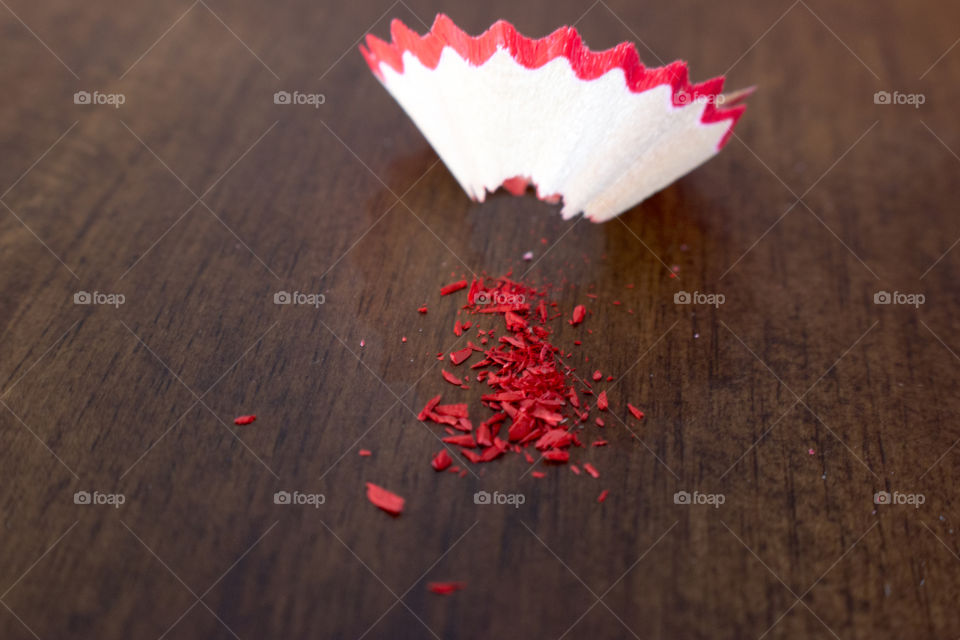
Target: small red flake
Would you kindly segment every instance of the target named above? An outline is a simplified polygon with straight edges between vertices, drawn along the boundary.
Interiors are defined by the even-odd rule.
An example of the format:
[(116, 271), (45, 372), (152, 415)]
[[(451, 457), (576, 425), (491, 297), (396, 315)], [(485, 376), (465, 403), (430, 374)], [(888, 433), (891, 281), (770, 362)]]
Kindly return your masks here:
[(367, 482), (366, 484), (368, 500), (374, 505), (387, 512), (393, 515), (400, 515), (403, 510), (405, 502), (404, 498), (377, 485)]
[(602, 378), (602, 373), (598, 370), (597, 370), (592, 374), (592, 379), (595, 381), (600, 381)]
[(583, 466), (584, 470), (588, 473), (594, 478), (598, 478), (599, 474), (595, 467), (590, 463), (584, 463)]
[(429, 311), (428, 310), (427, 306), (422, 306), (418, 308), (418, 312), (421, 314), (425, 314)]
[(406, 343), (407, 341), (407, 339), (404, 335), (401, 339), (402, 343)]
[(639, 420), (643, 420), (645, 415), (641, 410), (634, 406), (628, 403), (627, 406), (628, 409), (633, 416)]
[(605, 391), (601, 391), (597, 398), (597, 408), (602, 411), (607, 410), (609, 406), (607, 396)]
[(371, 451), (367, 449), (361, 449), (358, 451), (358, 455), (362, 457), (368, 457), (372, 455)]
[(469, 285), (466, 280), (460, 280), (460, 281), (452, 283), (442, 287), (440, 292), (442, 296), (448, 295), (455, 292), (465, 288)]
[(605, 489), (598, 495), (597, 501), (599, 503), (603, 503), (606, 499), (609, 493), (609, 490)]
[(464, 383), (461, 379), (450, 373), (445, 370), (441, 370), (441, 374), (446, 381), (456, 386), (460, 386)]
[(449, 595), (466, 587), (466, 582), (430, 582), (428, 585), (428, 590), (434, 593), (442, 595)]
[(543, 478), (547, 475), (543, 472), (537, 471), (533, 471), (531, 475), (536, 478), (541, 479), (539, 478)]
[(458, 403), (460, 404), (440, 405), (435, 405), (435, 412), (438, 414), (460, 418), (468, 418), (468, 408), (466, 403)]
[(551, 449), (543, 453), (543, 458), (548, 461), (555, 462), (567, 462), (569, 459), (569, 454), (567, 451), (558, 449)]
[(463, 447), (474, 448), (476, 447), (476, 443), (472, 435), (459, 435), (457, 436), (449, 436), (441, 439), (443, 442)]
[(586, 315), (586, 308), (582, 305), (577, 305), (573, 311), (572, 318), (570, 324), (575, 326), (581, 323), (584, 319)]
[(596, 447), (600, 447), (605, 446), (609, 443), (605, 440), (597, 440), (592, 443), (592, 446)]
[(430, 400), (421, 411), (418, 415), (418, 419), (422, 421), (426, 420), (433, 411), (433, 410), (439, 403), (441, 399), (441, 395), (437, 395)]
[(247, 425), (253, 423), (256, 419), (256, 415), (243, 415), (235, 418), (234, 423), (236, 425)]
[(360, 346), (361, 348), (365, 347), (365, 340), (361, 339), (360, 342)]
[(454, 365), (458, 365), (462, 363), (468, 359), (474, 350), (467, 346), (466, 348), (450, 353), (450, 360)]
[(431, 461), (431, 466), (437, 471), (443, 471), (452, 465), (452, 460), (446, 449), (442, 449), (436, 454)]
[(595, 421), (597, 426), (599, 427), (603, 427), (605, 426), (605, 422), (600, 418), (598, 416)]

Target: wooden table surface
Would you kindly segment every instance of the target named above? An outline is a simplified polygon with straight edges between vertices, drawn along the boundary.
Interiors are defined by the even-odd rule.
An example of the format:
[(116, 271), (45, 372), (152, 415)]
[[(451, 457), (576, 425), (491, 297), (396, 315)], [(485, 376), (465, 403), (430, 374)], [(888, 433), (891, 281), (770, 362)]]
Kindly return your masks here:
[[(0, 168), (0, 468), (3, 534), (0, 568), (0, 638), (954, 638), (960, 634), (960, 501), (960, 438), (957, 178), (960, 174), (958, 4), (921, 2), (507, 2), (449, 5), (425, 0), (255, 3), (197, 0), (82, 3), (2, 1)], [(729, 88), (759, 86), (730, 143), (717, 158), (611, 223), (563, 222), (555, 206), (499, 193), (483, 204), (471, 203), (403, 112), (370, 74), (355, 45), (367, 31), (385, 37), (394, 16), (422, 31), (439, 10), (475, 34), (502, 16), (537, 37), (574, 23), (594, 49), (631, 39), (648, 65), (686, 58), (696, 81), (726, 72)], [(580, 328), (558, 322), (555, 338), (582, 373), (597, 368), (614, 377), (604, 449), (578, 450), (573, 457), (598, 465), (599, 480), (555, 468), (537, 480), (513, 454), (462, 478), (429, 468), (440, 431), (414, 415), (437, 392), (451, 401), (477, 397), (444, 384), (434, 356), (457, 341), (451, 330), (459, 301), (438, 294), (452, 278), (511, 270), (531, 283), (551, 283), (562, 310), (586, 302), (592, 313)], [(375, 481), (408, 499), (404, 515), (394, 519), (366, 502), (363, 483)], [(520, 508), (473, 503), (479, 490), (524, 494)], [(324, 294), (320, 307), (273, 304), (281, 290)], [(279, 490), (324, 495), (317, 508), (273, 503)], [(680, 291), (724, 294), (723, 306), (674, 304)], [(273, 104), (280, 90), (324, 95), (320, 106)], [(923, 295), (923, 305), (873, 303), (880, 291)], [(77, 90), (123, 97), (123, 104), (74, 104)], [(718, 506), (675, 504), (679, 491), (720, 496)], [(427, 591), (428, 581), (466, 581), (466, 590), (443, 597)], [(922, 96), (922, 104), (876, 104), (876, 91)], [(88, 292), (123, 304), (74, 304), (76, 292)], [(646, 421), (624, 423), (628, 401), (646, 410)], [(75, 504), (83, 491), (124, 504)], [(909, 503), (875, 506), (879, 490)], [(234, 416), (257, 413), (256, 423), (237, 428)]]

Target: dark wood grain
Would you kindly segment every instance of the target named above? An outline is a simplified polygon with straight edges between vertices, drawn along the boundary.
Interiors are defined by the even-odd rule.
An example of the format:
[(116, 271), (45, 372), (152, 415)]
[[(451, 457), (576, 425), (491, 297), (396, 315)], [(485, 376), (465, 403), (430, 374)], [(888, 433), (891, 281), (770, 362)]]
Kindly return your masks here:
[[(705, 2), (493, 3), (369, 2), (34, 3), (9, 0), (1, 10), (0, 191), (0, 420), (3, 532), (0, 577), (0, 638), (952, 638), (960, 635), (957, 518), (960, 352), (956, 245), (960, 134), (956, 122), (960, 8), (948, 3)], [(439, 10), (473, 33), (504, 17), (532, 36), (573, 22), (595, 49), (634, 39), (646, 63), (687, 58), (697, 81), (727, 71), (729, 88), (758, 85), (733, 140), (719, 157), (611, 223), (563, 222), (551, 205), (500, 194), (473, 204), (355, 52), (358, 37), (369, 31), (386, 37), (392, 16), (422, 30)], [(526, 280), (553, 283), (561, 308), (588, 301), (592, 314), (583, 327), (556, 329), (581, 372), (598, 368), (616, 377), (604, 448), (577, 454), (602, 470), (598, 481), (560, 469), (537, 481), (514, 456), (464, 478), (434, 474), (427, 461), (439, 444), (414, 414), (435, 393), (457, 396), (439, 377), (435, 354), (452, 345), (457, 300), (438, 297), (439, 286), (460, 275), (527, 271), (525, 251), (537, 254)], [(394, 520), (363, 498), (367, 480), (405, 495), (408, 509)], [(325, 94), (321, 109), (274, 105), (273, 91), (296, 90)], [(474, 505), (480, 489), (524, 493), (520, 509)], [(324, 293), (320, 309), (272, 304), (277, 290)], [(320, 509), (273, 504), (273, 493), (284, 490), (324, 494)], [(678, 291), (720, 292), (727, 300), (720, 308), (673, 304)], [(924, 495), (924, 505), (874, 507), (873, 494), (881, 490)], [(124, 94), (122, 107), (73, 105), (77, 90)], [(122, 507), (73, 504), (77, 490), (123, 494)], [(877, 90), (924, 94), (921, 107), (874, 104)], [(924, 294), (922, 307), (873, 304), (880, 290)], [(677, 491), (723, 494), (720, 508), (674, 504)], [(118, 307), (73, 305), (76, 291), (123, 294)], [(445, 598), (426, 591), (433, 580), (466, 580), (466, 590)], [(646, 422), (625, 427), (627, 401), (645, 408)], [(247, 412), (260, 416), (252, 426), (234, 427), (232, 418)]]

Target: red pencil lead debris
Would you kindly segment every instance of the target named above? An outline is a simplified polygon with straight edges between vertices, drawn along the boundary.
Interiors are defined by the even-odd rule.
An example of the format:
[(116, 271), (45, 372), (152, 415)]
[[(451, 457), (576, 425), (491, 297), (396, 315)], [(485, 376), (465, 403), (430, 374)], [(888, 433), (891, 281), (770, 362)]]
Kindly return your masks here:
[(430, 582), (428, 585), (428, 590), (434, 593), (442, 595), (449, 595), (457, 591), (465, 588), (466, 584), (465, 582)]
[(609, 490), (605, 489), (598, 495), (597, 501), (599, 503), (603, 503), (606, 499), (609, 493)]
[(463, 349), (450, 353), (450, 360), (454, 365), (458, 365), (462, 363), (468, 359), (474, 350), (468, 347)]
[(602, 378), (602, 373), (598, 370), (593, 373), (592, 377), (593, 381), (600, 381)]
[(403, 510), (405, 502), (404, 498), (377, 485), (368, 482), (366, 483), (367, 493), (367, 497), (370, 502), (384, 511), (393, 515), (400, 515)]
[(257, 419), (256, 415), (243, 415), (234, 419), (234, 425), (247, 425), (252, 423)]
[(456, 386), (460, 386), (464, 383), (461, 379), (450, 373), (445, 370), (441, 370), (441, 374), (446, 381)]
[(577, 305), (573, 311), (572, 317), (569, 324), (576, 326), (584, 321), (586, 314), (586, 308), (582, 305)]
[[(531, 465), (538, 461), (530, 452), (536, 449), (545, 463), (570, 467), (573, 473), (584, 472), (596, 477), (599, 472), (591, 465), (571, 464), (577, 448), (606, 446), (606, 440), (584, 443), (579, 438), (580, 429), (592, 419), (593, 396), (597, 397), (596, 407), (602, 411), (608, 407), (606, 392), (596, 393), (565, 360), (569, 355), (551, 342), (551, 322), (565, 315), (556, 303), (548, 300), (549, 285), (541, 290), (513, 280), (509, 274), (499, 278), (474, 279), (468, 286), (465, 281), (443, 287), (451, 293), (465, 289), (465, 304), (459, 308), (453, 327), (455, 333), (462, 336), (469, 329), (475, 330), (479, 345), (469, 340), (464, 348), (447, 353), (438, 353), (438, 359), (449, 359), (453, 367), (468, 364), (461, 376), (441, 367), (440, 375), (446, 383), (465, 390), (476, 384), (485, 387), (479, 395), (479, 405), (493, 413), (478, 419), (475, 407), (467, 403), (441, 404), (441, 396), (433, 397), (417, 415), (420, 420), (438, 425), (442, 442), (457, 447), (460, 455), (471, 464), (484, 464), (511, 453), (521, 455)], [(442, 451), (432, 455), (431, 464), (435, 470), (468, 474), (468, 469), (453, 466), (450, 453)], [(574, 316), (578, 323), (585, 318), (586, 308), (580, 305)], [(535, 478), (542, 478), (545, 470), (533, 472)], [(597, 370), (594, 381), (602, 380), (603, 374)], [(603, 427), (603, 421), (597, 417), (596, 423)]]
[(583, 466), (584, 470), (588, 473), (594, 478), (598, 478), (599, 474), (595, 467), (590, 463), (584, 463)]
[(440, 292), (442, 296), (445, 296), (451, 294), (467, 287), (468, 285), (467, 280), (461, 280), (442, 287)]
[(372, 455), (371, 451), (367, 449), (361, 449), (358, 451), (358, 455), (362, 457), (368, 457)]
[(421, 314), (426, 314), (428, 311), (428, 309), (426, 305), (425, 305), (418, 308), (418, 312)]
[(443, 449), (436, 453), (431, 461), (431, 465), (437, 472), (443, 471), (451, 466), (452, 462), (452, 459), (446, 449)]
[(641, 410), (631, 404), (628, 403), (627, 406), (628, 409), (633, 416), (639, 420), (644, 420), (645, 414)]

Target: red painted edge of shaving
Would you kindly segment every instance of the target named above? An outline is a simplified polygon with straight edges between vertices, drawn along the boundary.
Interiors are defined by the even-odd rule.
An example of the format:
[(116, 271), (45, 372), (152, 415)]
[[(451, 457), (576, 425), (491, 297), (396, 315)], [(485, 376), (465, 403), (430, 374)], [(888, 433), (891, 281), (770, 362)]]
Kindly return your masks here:
[(707, 103), (701, 118), (704, 125), (730, 119), (730, 127), (718, 145), (719, 150), (729, 141), (734, 126), (745, 110), (746, 105), (738, 104), (726, 108), (718, 107), (714, 98), (720, 94), (726, 77), (719, 76), (698, 84), (690, 83), (687, 62), (678, 60), (662, 67), (644, 67), (633, 43), (623, 42), (608, 50), (595, 52), (586, 47), (575, 28), (563, 26), (544, 38), (532, 39), (520, 34), (510, 22), (499, 20), (479, 36), (473, 37), (458, 28), (448, 16), (439, 13), (429, 33), (421, 36), (396, 19), (391, 22), (392, 43), (388, 43), (370, 34), (366, 35), (366, 44), (359, 47), (373, 73), (382, 81), (381, 64), (387, 64), (399, 73), (403, 72), (402, 53), (409, 51), (430, 69), (435, 69), (444, 48), (449, 46), (465, 60), (476, 66), (483, 65), (498, 49), (507, 49), (518, 63), (533, 70), (559, 57), (566, 57), (579, 80), (593, 80), (616, 68), (623, 70), (628, 90), (639, 93), (661, 85), (670, 85), (672, 89), (672, 104), (677, 107), (689, 104), (698, 99), (705, 99)]

